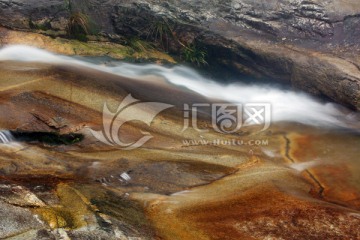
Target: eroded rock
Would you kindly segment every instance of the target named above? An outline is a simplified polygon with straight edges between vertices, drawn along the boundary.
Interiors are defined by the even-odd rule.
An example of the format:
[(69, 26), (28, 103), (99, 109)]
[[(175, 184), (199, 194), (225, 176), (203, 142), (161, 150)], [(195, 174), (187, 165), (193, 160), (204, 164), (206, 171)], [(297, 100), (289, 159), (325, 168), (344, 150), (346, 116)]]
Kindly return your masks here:
[[(276, 123), (264, 132), (254, 132), (252, 127), (245, 128), (240, 132), (228, 135), (212, 131), (202, 134), (191, 128), (183, 132), (183, 110), (181, 105), (185, 102), (204, 102), (209, 101), (194, 92), (160, 81), (156, 84), (122, 77), (80, 67), (32, 63), (0, 62), (0, 110), (8, 114), (0, 119), (0, 128), (5, 129), (56, 131), (66, 125), (85, 136), (84, 140), (71, 145), (49, 146), (37, 143), (22, 143), (0, 144), (0, 182), (6, 187), (0, 205), (3, 218), (0, 222), (0, 229), (3, 235), (21, 239), (56, 239), (60, 238), (109, 239), (225, 239), (302, 238), (311, 239), (334, 238), (359, 238), (359, 211), (357, 175), (348, 170), (359, 170), (358, 155), (358, 135), (308, 127), (293, 123)], [(102, 112), (105, 101), (114, 109), (130, 92), (140, 101), (169, 101), (174, 107), (158, 115), (154, 120), (150, 128), (145, 124), (131, 123), (121, 129), (121, 137), (133, 137), (144, 131), (151, 133), (157, 141), (150, 141), (141, 148), (128, 151), (101, 143), (89, 131), (88, 127), (98, 130), (102, 128)], [(267, 146), (197, 145), (185, 145), (183, 139), (207, 139), (268, 140)], [(338, 161), (331, 166), (321, 165), (326, 159), (332, 163), (334, 156)], [(77, 126), (85, 122), (87, 127), (76, 130)], [(146, 110), (139, 108), (137, 114), (147, 114)], [(297, 165), (311, 161), (320, 164)], [(21, 192), (12, 192), (13, 187), (20, 188)], [(349, 157), (344, 162), (341, 155)]]

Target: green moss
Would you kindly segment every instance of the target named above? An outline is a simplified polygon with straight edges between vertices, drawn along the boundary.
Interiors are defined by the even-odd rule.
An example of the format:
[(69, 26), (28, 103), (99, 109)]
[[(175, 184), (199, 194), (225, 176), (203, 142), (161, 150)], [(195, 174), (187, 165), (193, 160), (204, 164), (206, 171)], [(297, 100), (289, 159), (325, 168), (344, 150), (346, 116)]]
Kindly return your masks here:
[(31, 20), (29, 20), (29, 27), (32, 29), (37, 30), (46, 31), (52, 28), (51, 27), (51, 26), (49, 21), (47, 21), (43, 23), (35, 23)]
[(197, 64), (195, 65), (200, 66), (207, 65), (206, 56), (207, 56), (207, 52), (203, 49), (195, 44), (191, 44), (189, 45), (184, 47), (182, 51), (182, 54), (186, 62)]
[(156, 42), (161, 46), (163, 50), (168, 51), (169, 47), (170, 39), (174, 43), (180, 46), (181, 51), (181, 55), (185, 61), (200, 66), (206, 65), (208, 64), (206, 60), (207, 54), (206, 50), (199, 46), (195, 43), (189, 44), (183, 43), (175, 34), (167, 20), (164, 17), (159, 20), (155, 21), (149, 32), (148, 38), (149, 37)]
[(169, 25), (166, 20), (162, 18), (163, 19), (158, 20), (153, 23), (151, 27), (148, 35), (148, 39), (150, 38), (158, 44), (159, 44), (162, 49), (166, 51), (170, 50), (169, 49), (169, 42), (172, 38), (173, 40), (173, 34)]
[(96, 206), (101, 212), (105, 214), (113, 217), (131, 226), (144, 230), (150, 230), (149, 224), (145, 215), (144, 211), (139, 203), (135, 202), (114, 194), (114, 193), (108, 191), (102, 196), (94, 196), (91, 198), (91, 204)]
[(111, 42), (108, 38), (101, 36), (88, 35), (87, 38), (90, 39), (86, 42), (80, 40), (64, 38), (64, 36), (67, 36), (65, 32), (55, 31), (53, 30), (41, 31), (41, 33), (23, 32), (8, 30), (9, 35), (3, 42), (5, 44), (14, 44), (12, 43), (29, 45), (47, 50), (56, 53), (67, 55), (96, 56), (109, 57), (115, 59), (125, 59), (137, 61), (144, 61), (161, 63), (161, 61), (166, 62), (174, 63), (175, 61), (172, 57), (162, 51), (159, 51), (155, 49), (154, 45), (143, 40), (137, 39), (131, 39), (131, 42), (125, 46), (118, 43)]
[(134, 51), (135, 52), (145, 52), (150, 51), (154, 49), (153, 45), (145, 41), (143, 41), (136, 37), (132, 38), (129, 38), (127, 42), (129, 47), (131, 47)]
[(66, 30), (69, 37), (81, 41), (86, 41), (88, 40), (87, 35), (91, 34), (90, 33), (90, 29), (89, 20), (88, 16), (80, 12), (75, 12), (77, 13), (72, 13), (68, 21), (68, 24)]

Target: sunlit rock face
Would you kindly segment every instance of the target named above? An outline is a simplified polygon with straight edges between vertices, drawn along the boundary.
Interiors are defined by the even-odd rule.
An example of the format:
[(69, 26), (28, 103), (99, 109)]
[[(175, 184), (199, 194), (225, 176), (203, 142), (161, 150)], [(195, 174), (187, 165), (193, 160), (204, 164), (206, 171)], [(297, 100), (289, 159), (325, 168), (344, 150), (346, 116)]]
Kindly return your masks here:
[[(304, 106), (299, 109), (304, 113), (285, 118), (288, 109), (282, 113), (274, 110), (276, 119), (267, 130), (260, 132), (256, 126), (244, 127), (236, 133), (226, 134), (212, 130), (202, 133), (191, 127), (184, 131), (184, 104), (222, 102), (232, 97), (231, 92), (218, 92), (218, 100), (200, 89), (222, 89), (220, 85), (208, 83), (201, 88), (191, 88), (185, 84), (190, 73), (180, 75), (175, 71), (162, 69), (137, 77), (130, 70), (138, 69), (129, 65), (117, 72), (107, 67), (101, 69), (87, 65), (55, 63), (50, 60), (31, 62), (0, 61), (0, 127), (5, 131), (31, 134), (22, 142), (15, 136), (6, 144), (0, 144), (0, 211), (3, 217), (0, 221), (0, 236), (27, 239), (135, 239), (301, 239), (358, 239), (360, 231), (360, 187), (358, 153), (360, 146), (356, 116), (347, 110), (336, 110), (311, 98), (307, 104), (319, 111), (313, 116), (326, 118), (335, 126), (331, 127), (325, 122), (311, 125), (304, 120), (312, 119)], [(103, 110), (105, 102), (111, 111), (115, 111), (128, 94), (142, 102), (159, 102), (174, 106), (159, 113), (149, 126), (140, 121), (134, 121), (124, 124), (120, 129), (120, 138), (125, 142), (136, 141), (147, 132), (154, 137), (139, 148), (128, 151), (117, 145), (113, 146), (105, 144), (94, 137), (90, 130), (101, 131), (103, 127)], [(205, 142), (185, 143), (189, 140), (240, 140), (247, 144), (257, 139), (265, 144), (216, 145)], [(205, 110), (199, 117), (199, 127), (204, 128), (212, 125)], [(150, 113), (149, 109), (135, 106), (133, 114), (141, 119)], [(60, 137), (67, 134), (80, 134), (84, 138), (61, 142)], [(276, 107), (281, 96), (293, 99), (296, 93), (283, 93), (279, 91), (273, 101)], [(45, 139), (33, 133), (53, 133), (52, 137)], [(182, 87), (175, 85), (176, 79), (182, 75)], [(330, 113), (339, 114), (334, 119)]]

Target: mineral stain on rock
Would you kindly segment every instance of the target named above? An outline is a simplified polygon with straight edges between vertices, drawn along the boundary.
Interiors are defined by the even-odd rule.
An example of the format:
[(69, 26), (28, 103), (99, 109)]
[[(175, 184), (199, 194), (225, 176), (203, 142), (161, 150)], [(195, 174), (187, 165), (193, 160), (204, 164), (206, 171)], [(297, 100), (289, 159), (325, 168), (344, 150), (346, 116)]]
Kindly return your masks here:
[[(359, 6), (358, 0), (301, 1), (271, 0), (265, 2), (245, 0), (227, 1), (159, 1), (143, 0), (117, 1), (43, 0), (14, 1), (0, 0), (0, 45), (23, 44), (66, 55), (76, 55), (77, 59), (56, 56), (24, 47), (16, 47), (24, 51), (19, 54), (4, 55), (0, 62), (0, 176), (0, 239), (154, 239), (183, 240), (220, 239), (360, 239), (360, 201), (359, 126), (356, 114), (347, 109), (336, 109), (337, 115), (326, 115), (333, 104), (323, 104), (325, 120), (339, 125), (329, 127), (294, 120), (294, 116), (286, 116), (285, 121), (274, 121), (269, 129), (259, 133), (254, 126), (244, 126), (240, 132), (225, 134), (210, 129), (200, 133), (191, 127), (184, 132), (184, 104), (224, 102), (235, 84), (220, 93), (220, 85), (207, 82), (205, 86), (217, 94), (206, 95), (196, 82), (191, 91), (187, 81), (198, 76), (193, 72), (178, 68), (144, 67), (140, 69), (130, 65), (122, 69), (114, 59), (138, 62), (172, 63), (185, 60), (186, 54), (202, 56), (207, 64), (201, 70), (225, 81), (231, 79), (255, 82), (280, 83), (356, 109), (360, 109)], [(129, 151), (102, 143), (92, 135), (90, 129), (100, 132), (105, 124), (102, 113), (105, 102), (111, 110), (119, 108), (119, 102), (130, 94), (141, 102), (165, 102), (174, 106), (155, 117), (150, 127), (140, 121), (125, 123), (118, 133), (122, 139), (134, 140), (146, 133), (154, 137), (141, 148)], [(198, 115), (200, 128), (210, 128), (213, 123), (207, 110)], [(69, 27), (76, 17), (84, 21), (79, 39)], [(243, 145), (211, 144), (215, 141), (222, 142), (242, 141)], [(148, 109), (136, 108), (137, 116), (146, 116)], [(291, 92), (286, 92), (289, 104), (296, 101)], [(268, 144), (250, 145), (254, 139)], [(102, 57), (88, 59), (79, 56)], [(190, 138), (195, 144), (185, 144)]]
[[(314, 239), (358, 238), (359, 229), (358, 206), (357, 198), (359, 185), (354, 174), (359, 167), (357, 161), (358, 136), (306, 127), (299, 130), (298, 125), (290, 123), (275, 123), (268, 132), (253, 132), (251, 127), (242, 130), (248, 134), (229, 134), (229, 139), (241, 138), (245, 142), (254, 138), (263, 139), (271, 138), (267, 146), (196, 145), (183, 147), (181, 140), (199, 136), (198, 132), (190, 129), (182, 136), (183, 113), (178, 107), (163, 113), (153, 121), (151, 129), (142, 124), (129, 124), (121, 133), (121, 137), (130, 136), (142, 129), (150, 131), (159, 141), (150, 142), (142, 148), (131, 151), (125, 151), (102, 144), (89, 133), (88, 126), (102, 126), (102, 103), (109, 99), (121, 99), (134, 89), (138, 98), (150, 99), (149, 92), (140, 90), (148, 83), (131, 84), (128, 79), (114, 76), (104, 82), (100, 76), (109, 77), (107, 73), (96, 73), (97, 78), (93, 78), (87, 69), (62, 66), (64, 72), (59, 75), (59, 68), (42, 64), (2, 62), (0, 66), (4, 73), (1, 83), (2, 91), (0, 109), (5, 110), (12, 119), (1, 118), (1, 129), (10, 129), (18, 141), (0, 146), (0, 187), (3, 216), (7, 216), (8, 223), (0, 222), (5, 228), (1, 231), (2, 236), (26, 237), (48, 235), (49, 239), (62, 236), (77, 239), (89, 238), (122, 239), (130, 238), (151, 239), (261, 239), (265, 238)], [(176, 89), (177, 99), (202, 99), (193, 92)], [(173, 93), (170, 85), (163, 84), (155, 87), (167, 89), (156, 96), (158, 101)], [(224, 139), (224, 135), (216, 132), (210, 132), (204, 136), (211, 139)], [(291, 165), (315, 161), (319, 161), (319, 167), (315, 164), (302, 168)], [(36, 70), (10, 71), (11, 67), (20, 68), (25, 69), (36, 68)], [(348, 156), (348, 161), (339, 164), (339, 156)], [(93, 96), (95, 101), (89, 101), (80, 96)], [(321, 196), (317, 195), (320, 183), (323, 189)], [(49, 146), (48, 137), (57, 144)], [(78, 135), (83, 141), (72, 142)], [(57, 86), (44, 89), (44, 85)]]

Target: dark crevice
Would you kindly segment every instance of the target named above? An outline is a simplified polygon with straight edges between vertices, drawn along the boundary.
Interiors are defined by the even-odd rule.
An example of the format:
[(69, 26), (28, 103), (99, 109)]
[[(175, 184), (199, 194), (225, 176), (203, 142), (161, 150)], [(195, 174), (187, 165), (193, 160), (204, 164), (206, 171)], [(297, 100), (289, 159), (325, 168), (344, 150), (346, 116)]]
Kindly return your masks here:
[[(320, 198), (324, 198), (323, 194), (324, 190), (324, 187), (322, 185), (316, 178), (309, 170), (305, 170), (305, 171), (311, 179), (315, 182), (319, 189), (318, 194)], [(290, 160), (293, 163), (295, 163), (295, 161), (290, 155), (291, 144), (291, 140), (285, 135), (283, 135), (284, 138), (286, 142), (285, 150), (285, 154), (286, 158)]]
[(72, 133), (70, 134), (64, 134), (62, 135), (57, 133), (47, 132), (27, 132), (9, 131), (12, 135), (14, 140), (20, 142), (37, 142), (50, 145), (69, 145), (77, 143), (83, 140), (85, 135)]
[(284, 138), (286, 143), (285, 150), (285, 154), (286, 158), (292, 162), (293, 163), (295, 163), (295, 161), (290, 155), (291, 142), (289, 138), (285, 135), (283, 136)]

